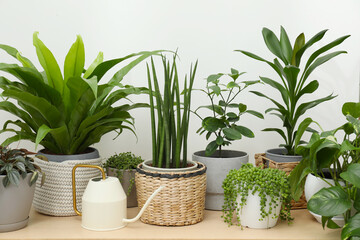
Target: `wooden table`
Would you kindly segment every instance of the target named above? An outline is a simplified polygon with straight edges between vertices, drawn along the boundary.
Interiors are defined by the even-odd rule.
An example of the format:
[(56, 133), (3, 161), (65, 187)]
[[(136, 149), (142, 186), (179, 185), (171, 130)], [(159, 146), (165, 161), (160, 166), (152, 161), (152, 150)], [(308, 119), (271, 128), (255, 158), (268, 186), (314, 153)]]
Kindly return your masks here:
[[(280, 223), (272, 229), (267, 229), (263, 230), (246, 228), (243, 230), (235, 226), (229, 227), (223, 221), (221, 217), (222, 213), (218, 211), (206, 211), (204, 220), (198, 224), (182, 227), (166, 227), (144, 224), (140, 221), (130, 224), (124, 228), (115, 231), (103, 232), (98, 232), (86, 230), (81, 227), (81, 217), (52, 217), (40, 214), (32, 210), (30, 216), (29, 225), (25, 228), (17, 231), (5, 233), (0, 233), (0, 239), (22, 239), (26, 240), (33, 239), (45, 239), (49, 240), (66, 239), (145, 239), (149, 240), (168, 239), (182, 240), (183, 239), (274, 239), (292, 239), (301, 240), (314, 239), (318, 240), (325, 239), (329, 240), (333, 239), (340, 240), (340, 229), (334, 230), (329, 229), (323, 230), (321, 225), (309, 214), (307, 210), (293, 210), (292, 215), (295, 219), (290, 226), (285, 222)], [(130, 208), (127, 215), (132, 218), (138, 212), (137, 208)]]

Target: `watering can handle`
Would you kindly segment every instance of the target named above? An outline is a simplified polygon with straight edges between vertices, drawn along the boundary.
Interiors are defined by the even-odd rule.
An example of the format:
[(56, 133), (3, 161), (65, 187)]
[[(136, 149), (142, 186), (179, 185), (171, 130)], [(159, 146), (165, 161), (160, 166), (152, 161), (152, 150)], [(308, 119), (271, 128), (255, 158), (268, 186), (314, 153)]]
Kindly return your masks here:
[(76, 203), (76, 193), (75, 176), (75, 172), (78, 167), (92, 168), (96, 168), (100, 170), (102, 174), (102, 179), (105, 180), (106, 178), (106, 176), (103, 168), (99, 166), (95, 165), (79, 164), (78, 164), (74, 166), (72, 170), (72, 181), (73, 199), (73, 205), (74, 211), (75, 211), (77, 215), (81, 216), (83, 214), (79, 211), (78, 211)]

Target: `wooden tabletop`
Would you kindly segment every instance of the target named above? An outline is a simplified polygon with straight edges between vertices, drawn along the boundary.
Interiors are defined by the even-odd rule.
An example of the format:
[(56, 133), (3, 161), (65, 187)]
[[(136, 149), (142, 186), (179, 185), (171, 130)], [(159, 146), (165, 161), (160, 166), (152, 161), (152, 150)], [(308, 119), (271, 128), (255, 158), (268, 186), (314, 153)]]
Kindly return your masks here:
[[(295, 219), (290, 226), (285, 222), (278, 223), (274, 228), (261, 230), (246, 228), (243, 230), (235, 226), (229, 227), (225, 224), (220, 216), (222, 215), (221, 211), (206, 211), (204, 220), (197, 224), (189, 226), (179, 227), (164, 227), (145, 224), (139, 221), (129, 224), (124, 228), (115, 231), (101, 232), (90, 231), (81, 227), (81, 217), (53, 217), (40, 214), (32, 210), (30, 216), (29, 225), (25, 228), (17, 231), (5, 233), (0, 233), (0, 240), (11, 239), (25, 239), (23, 240), (38, 239), (54, 240), (61, 239), (127, 239), (131, 240), (138, 239), (154, 240), (163, 239), (173, 239), (177, 240), (190, 239), (257, 239), (261, 240), (270, 239), (290, 239), (303, 240), (314, 239), (318, 240), (325, 239), (329, 240), (333, 239), (340, 240), (340, 229), (334, 230), (329, 229), (323, 230), (321, 225), (309, 214), (307, 210), (293, 210), (292, 215)], [(137, 208), (128, 208), (128, 217), (136, 216)]]

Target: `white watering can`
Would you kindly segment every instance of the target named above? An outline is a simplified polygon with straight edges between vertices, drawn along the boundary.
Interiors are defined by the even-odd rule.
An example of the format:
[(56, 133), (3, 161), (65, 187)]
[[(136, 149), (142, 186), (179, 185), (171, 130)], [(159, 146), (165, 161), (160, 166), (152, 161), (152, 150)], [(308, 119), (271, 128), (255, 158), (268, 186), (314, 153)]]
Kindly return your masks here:
[[(157, 193), (161, 191), (165, 186), (160, 186), (149, 198), (136, 217), (132, 219), (126, 219), (127, 211), (127, 198), (118, 178), (116, 177), (106, 177), (104, 170), (100, 166), (80, 164), (74, 166), (72, 173), (73, 203), (74, 211), (80, 216), (82, 216), (82, 227), (89, 230), (100, 231), (104, 231), (115, 230), (124, 227), (128, 223), (134, 222), (138, 220)], [(102, 173), (102, 178), (94, 178), (90, 179), (83, 195), (82, 200), (82, 213), (77, 210), (76, 201), (75, 170), (79, 167), (98, 168)]]

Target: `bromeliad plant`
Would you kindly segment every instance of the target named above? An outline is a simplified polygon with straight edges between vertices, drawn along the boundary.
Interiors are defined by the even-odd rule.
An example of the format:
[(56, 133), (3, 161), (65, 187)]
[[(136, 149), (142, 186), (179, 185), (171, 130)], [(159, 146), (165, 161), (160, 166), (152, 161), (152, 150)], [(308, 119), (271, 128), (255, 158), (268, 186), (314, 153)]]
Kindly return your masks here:
[[(241, 225), (241, 220), (239, 217), (239, 213), (243, 207), (247, 204), (247, 196), (250, 194), (254, 194), (258, 192), (260, 198), (261, 210), (261, 219), (258, 221), (264, 221), (269, 216), (271, 216), (279, 201), (281, 202), (280, 218), (289, 222), (292, 220), (290, 212), (291, 205), (290, 204), (291, 198), (290, 187), (286, 173), (278, 169), (268, 168), (262, 169), (259, 167), (255, 167), (249, 163), (244, 165), (239, 169), (234, 169), (229, 172), (223, 183), (224, 195), (223, 216), (224, 222), (228, 223), (229, 226), (233, 225), (233, 217), (235, 212), (238, 224)], [(267, 195), (271, 200), (267, 201)], [(236, 199), (240, 199), (239, 203)]]
[(33, 174), (30, 179), (29, 186), (34, 184), (38, 178), (38, 172), (42, 173), (41, 186), (44, 182), (45, 178), (45, 174), (41, 171), (40, 167), (35, 164), (34, 163), (32, 158), (27, 155), (32, 154), (36, 154), (30, 152), (25, 149), (11, 149), (5, 146), (0, 146), (0, 175), (6, 175), (3, 179), (2, 183), (5, 188), (12, 184), (18, 186), (20, 179), (25, 179), (28, 173), (32, 173)]
[[(331, 218), (340, 214), (342, 214), (346, 223), (342, 231), (342, 239), (360, 238), (360, 136), (360, 103), (347, 102), (343, 105), (342, 112), (346, 116), (347, 122), (341, 126), (333, 130), (320, 133), (313, 133), (311, 139), (307, 145), (299, 147), (299, 152), (304, 158), (294, 169), (290, 176), (291, 187), (293, 196), (295, 200), (299, 199), (303, 189), (306, 176), (311, 173), (327, 182), (331, 187), (322, 189), (311, 198), (308, 203), (308, 209), (313, 212), (322, 216), (323, 227), (326, 226), (330, 228), (340, 228)], [(335, 183), (334, 185), (330, 184), (326, 179), (323, 173), (323, 169), (328, 169), (331, 176)], [(341, 137), (342, 141), (338, 142), (336, 135)], [(354, 213), (354, 208), (356, 213), (353, 217)]]
[[(245, 73), (232, 68), (230, 74), (221, 73), (210, 75), (207, 80), (206, 90), (200, 90), (205, 92), (210, 100), (211, 105), (201, 106), (197, 108), (194, 112), (202, 121), (202, 126), (197, 131), (200, 135), (207, 132), (206, 137), (207, 141), (212, 135), (215, 135), (215, 139), (208, 144), (205, 151), (206, 156), (210, 156), (217, 150), (219, 150), (219, 157), (221, 157), (222, 147), (230, 145), (232, 141), (239, 140), (244, 136), (250, 138), (254, 138), (254, 133), (248, 128), (244, 126), (238, 125), (241, 116), (248, 113), (263, 119), (263, 115), (256, 111), (248, 110), (246, 105), (242, 103), (235, 103), (235, 98), (249, 86), (260, 82), (258, 81), (239, 81), (238, 77)], [(197, 112), (203, 108), (211, 110), (211, 115), (204, 118)], [(231, 79), (227, 82), (223, 80), (226, 75)]]
[[(163, 55), (162, 61), (164, 72), (164, 82), (163, 91), (161, 94), (155, 66), (153, 59), (151, 61), (152, 77), (149, 66), (147, 66), (148, 81), (150, 101), (151, 124), (152, 136), (152, 166), (163, 168), (178, 168), (187, 166), (187, 141), (190, 113), (191, 93), (197, 67), (197, 61), (194, 66), (191, 65), (189, 78), (185, 77), (183, 88), (181, 92), (176, 64), (176, 54), (171, 62)], [(155, 109), (157, 113), (155, 116)]]
[(297, 124), (300, 118), (304, 115), (306, 111), (314, 107), (323, 102), (333, 99), (335, 96), (331, 94), (325, 97), (302, 103), (300, 101), (304, 95), (313, 93), (319, 88), (319, 83), (316, 79), (309, 82), (309, 75), (319, 66), (340, 54), (347, 53), (344, 51), (337, 51), (321, 55), (343, 42), (349, 35), (341, 37), (327, 44), (313, 52), (307, 60), (302, 72), (300, 65), (305, 52), (309, 48), (314, 44), (322, 39), (327, 30), (319, 32), (306, 42), (303, 32), (296, 38), (293, 47), (285, 30), (282, 26), (279, 40), (270, 29), (263, 28), (262, 32), (265, 43), (267, 47), (276, 57), (272, 62), (246, 51), (240, 50), (236, 50), (256, 60), (267, 63), (279, 76), (280, 81), (276, 81), (266, 77), (260, 77), (262, 82), (274, 88), (280, 93), (283, 103), (258, 91), (251, 91), (257, 95), (263, 97), (271, 101), (276, 106), (266, 110), (266, 113), (270, 112), (281, 119), (285, 128), (285, 132), (279, 128), (267, 128), (262, 131), (274, 131), (280, 134), (286, 143), (279, 145), (285, 147), (289, 155), (295, 155), (297, 148), (301, 142), (302, 132), (297, 130)]
[[(125, 128), (133, 132), (133, 120), (128, 110), (143, 106), (145, 104), (124, 104), (113, 108), (113, 104), (125, 99), (131, 94), (144, 92), (144, 88), (136, 88), (129, 86), (124, 86), (120, 83), (125, 75), (134, 67), (149, 56), (159, 53), (161, 51), (147, 52), (142, 52), (111, 60), (103, 61), (103, 53), (101, 52), (90, 66), (85, 71), (85, 54), (84, 45), (81, 37), (77, 36), (76, 42), (71, 47), (65, 59), (63, 75), (52, 53), (38, 37), (38, 33), (34, 32), (33, 41), (39, 61), (45, 71), (39, 71), (30, 60), (22, 56), (15, 48), (5, 45), (0, 45), (0, 48), (19, 61), (23, 65), (0, 63), (0, 71), (10, 74), (20, 81), (12, 81), (0, 75), (0, 88), (4, 89), (1, 95), (4, 99), (0, 104), (0, 109), (8, 112), (21, 119), (15, 121), (9, 120), (5, 123), (0, 133), (12, 131), (15, 135), (6, 139), (3, 145), (7, 145), (18, 140), (25, 139), (44, 146), (49, 152), (57, 154), (78, 154), (83, 152), (91, 145), (100, 141), (101, 137), (108, 132), (117, 131), (119, 135)], [(107, 72), (116, 65), (128, 59), (134, 59), (122, 68), (106, 83), (100, 85), (100, 81)], [(17, 101), (18, 105), (13, 104), (9, 99)]]

